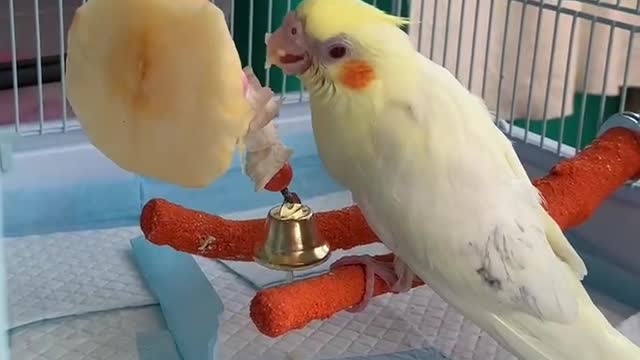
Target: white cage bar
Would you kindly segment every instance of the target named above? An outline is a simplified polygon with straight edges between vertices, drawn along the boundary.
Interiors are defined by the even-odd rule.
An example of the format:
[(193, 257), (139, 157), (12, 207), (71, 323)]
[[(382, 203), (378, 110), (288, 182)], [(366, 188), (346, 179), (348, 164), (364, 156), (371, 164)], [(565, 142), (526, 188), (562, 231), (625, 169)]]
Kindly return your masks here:
[[(510, 136), (565, 156), (571, 156), (588, 144), (591, 139), (584, 139), (584, 133), (594, 135), (598, 127), (611, 113), (608, 97), (618, 97), (617, 113), (625, 110), (640, 111), (635, 88), (640, 87), (640, 1), (634, 0), (537, 1), (533, 0), (423, 0), (412, 2), (412, 18), (422, 25), (412, 28), (411, 33), (416, 45), (426, 56), (446, 67), (476, 94), (483, 97), (490, 107), (507, 126), (506, 130)], [(551, 122), (559, 123), (558, 130), (554, 140), (548, 136)], [(567, 134), (567, 120), (570, 116), (576, 124), (571, 134)], [(587, 116), (594, 122), (589, 129), (585, 129)], [(538, 132), (531, 131), (532, 123), (538, 123)], [(575, 110), (570, 108), (575, 102), (580, 104)], [(596, 114), (588, 105), (596, 107)], [(633, 91), (633, 99), (628, 98)]]
[[(635, 91), (630, 102), (630, 88), (640, 87), (640, 0), (544, 0), (412, 0), (410, 4), (413, 23), (409, 31), (416, 45), (425, 55), (447, 67), (471, 90), (484, 98), (500, 119), (505, 120), (511, 136), (565, 156), (572, 155), (588, 144), (591, 139), (584, 136), (588, 111), (588, 96), (599, 95), (596, 125), (601, 124), (611, 111), (606, 95), (617, 94), (620, 112), (635, 104)], [(23, 2), (8, 0), (7, 26), (0, 30), (0, 62), (0, 123), (3, 129), (24, 136), (62, 133), (81, 130), (66, 100), (64, 73), (66, 35), (74, 9), (86, 0), (59, 0), (55, 3)], [(236, 20), (237, 12), (241, 10), (247, 13), (245, 54), (247, 65), (259, 68), (264, 64), (255, 64), (255, 52), (264, 40), (256, 38), (256, 0), (242, 2), (248, 9), (240, 8), (236, 0), (217, 0), (216, 4), (225, 12), (232, 34), (239, 28)], [(265, 72), (264, 82), (284, 96), (285, 104), (306, 102), (308, 98), (301, 84), (292, 93), (287, 77), (280, 73), (281, 83), (275, 83), (273, 70)], [(274, 18), (274, 4), (285, 3), (287, 9), (292, 9), (292, 0), (267, 0), (267, 31), (272, 31), (281, 19)], [(397, 15), (403, 12), (403, 1), (393, 1), (393, 10)], [(566, 124), (571, 115), (574, 129), (569, 133)], [(539, 123), (537, 132), (530, 129), (534, 123)], [(552, 127), (556, 128), (555, 136), (548, 136)], [(581, 104), (577, 109), (572, 109), (575, 100)], [(578, 92), (582, 98), (572, 99)], [(589, 135), (597, 130), (589, 128)]]

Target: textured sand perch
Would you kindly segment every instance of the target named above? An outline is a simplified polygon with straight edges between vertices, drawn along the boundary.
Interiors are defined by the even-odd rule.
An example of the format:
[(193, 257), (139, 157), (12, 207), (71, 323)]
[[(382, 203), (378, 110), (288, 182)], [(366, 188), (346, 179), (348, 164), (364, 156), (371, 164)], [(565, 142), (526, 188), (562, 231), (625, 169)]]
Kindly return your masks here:
[(628, 180), (638, 178), (640, 174), (640, 133), (621, 128), (612, 128), (596, 139), (591, 145), (574, 157), (560, 162), (551, 169), (548, 175), (534, 181), (534, 185), (540, 190), (547, 202), (548, 206), (547, 210), (550, 214), (562, 228), (569, 228), (586, 221), (600, 204)]
[[(214, 215), (199, 211), (191, 210), (163, 199), (152, 199), (146, 203), (141, 212), (140, 225), (143, 232), (148, 240), (158, 245), (168, 245), (177, 250), (210, 258), (225, 260), (252, 261), (255, 247), (261, 244), (265, 239), (266, 233), (266, 223), (265, 218), (245, 220), (230, 220)], [(364, 244), (379, 241), (377, 237), (369, 227), (360, 211), (357, 207), (353, 206), (344, 209), (315, 213), (315, 221), (320, 235), (324, 237), (332, 249), (348, 249)]]
[[(563, 229), (574, 226), (586, 220), (599, 204), (629, 179), (640, 176), (640, 136), (626, 129), (615, 128), (609, 130), (574, 158), (561, 161), (544, 177), (533, 182), (547, 200), (547, 210)], [(187, 209), (164, 200), (154, 198), (142, 210), (141, 227), (148, 240), (159, 245), (169, 245), (180, 251), (219, 259), (252, 260), (253, 246), (265, 238), (265, 219), (237, 221)], [(365, 285), (365, 273), (359, 265), (342, 267), (320, 276), (260, 291), (252, 301), (250, 309), (251, 317), (259, 331), (268, 336), (277, 337), (293, 329), (301, 328), (313, 320), (327, 318), (340, 311), (358, 304), (363, 297)], [(318, 214), (318, 224), (321, 235), (327, 239), (332, 249), (347, 249), (355, 246), (378, 241), (356, 206)], [(375, 295), (390, 292), (385, 284), (378, 280), (375, 285)], [(392, 257), (383, 258), (391, 261)]]

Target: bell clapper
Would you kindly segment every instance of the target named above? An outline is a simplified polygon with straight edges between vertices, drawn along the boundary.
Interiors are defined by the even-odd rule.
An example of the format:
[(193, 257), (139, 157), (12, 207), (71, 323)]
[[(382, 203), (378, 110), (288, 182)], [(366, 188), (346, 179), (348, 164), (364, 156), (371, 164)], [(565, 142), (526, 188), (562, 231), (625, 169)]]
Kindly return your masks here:
[(289, 283), (293, 282), (294, 280), (294, 272), (291, 270), (290, 270), (286, 272), (287, 274), (287, 278), (286, 282)]
[(299, 197), (296, 193), (290, 191), (288, 187), (285, 187), (284, 189), (280, 191), (283, 196), (284, 200), (286, 203), (295, 204), (301, 204), (301, 201)]

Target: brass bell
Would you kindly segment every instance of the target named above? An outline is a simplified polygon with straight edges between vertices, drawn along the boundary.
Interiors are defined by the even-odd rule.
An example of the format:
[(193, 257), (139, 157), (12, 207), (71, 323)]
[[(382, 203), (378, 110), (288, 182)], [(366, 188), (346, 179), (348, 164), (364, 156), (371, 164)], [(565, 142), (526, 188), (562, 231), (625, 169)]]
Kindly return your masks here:
[(322, 264), (329, 258), (330, 252), (328, 244), (319, 234), (315, 225), (315, 220), (313, 212), (308, 206), (298, 203), (285, 202), (281, 205), (271, 208), (267, 215), (267, 236), (264, 242), (256, 247), (255, 258), (256, 262), (271, 269), (292, 271), (307, 269)]

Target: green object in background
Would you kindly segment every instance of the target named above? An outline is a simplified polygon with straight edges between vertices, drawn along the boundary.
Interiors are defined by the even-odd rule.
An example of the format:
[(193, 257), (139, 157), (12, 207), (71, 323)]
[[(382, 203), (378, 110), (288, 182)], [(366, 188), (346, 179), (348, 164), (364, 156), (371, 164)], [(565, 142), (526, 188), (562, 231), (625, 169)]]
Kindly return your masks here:
[[(268, 85), (276, 92), (299, 92), (302, 86), (298, 78), (292, 77), (285, 77), (280, 70), (274, 67), (270, 68), (268, 83), (264, 66), (266, 58), (265, 34), (274, 30), (280, 25), (283, 18), (290, 10), (295, 9), (302, 0), (236, 0), (234, 15), (234, 40), (241, 58), (243, 66), (251, 66), (261, 83)], [(409, 0), (365, 0), (369, 3), (389, 13), (396, 13), (396, 6), (401, 3), (401, 16), (409, 17)], [(250, 26), (250, 19), (254, 20)], [(282, 84), (284, 79), (286, 83)]]
[[(602, 97), (599, 95), (587, 95), (582, 129), (580, 143), (578, 147), (578, 137), (583, 97), (582, 93), (574, 96), (574, 112), (569, 116), (564, 117), (564, 131), (562, 135), (563, 144), (581, 149), (588, 145), (596, 138), (598, 130), (601, 124), (599, 122), (601, 101)], [(562, 118), (548, 119), (545, 132), (545, 137), (553, 140), (560, 141), (560, 131), (562, 124)], [(619, 111), (620, 101), (620, 97), (605, 97), (605, 104), (604, 108), (603, 121), (605, 121), (611, 116)], [(543, 122), (535, 119), (531, 119), (529, 128), (531, 132), (540, 135), (543, 133)], [(523, 128), (527, 126), (526, 119), (518, 119), (514, 121), (514, 125)]]

